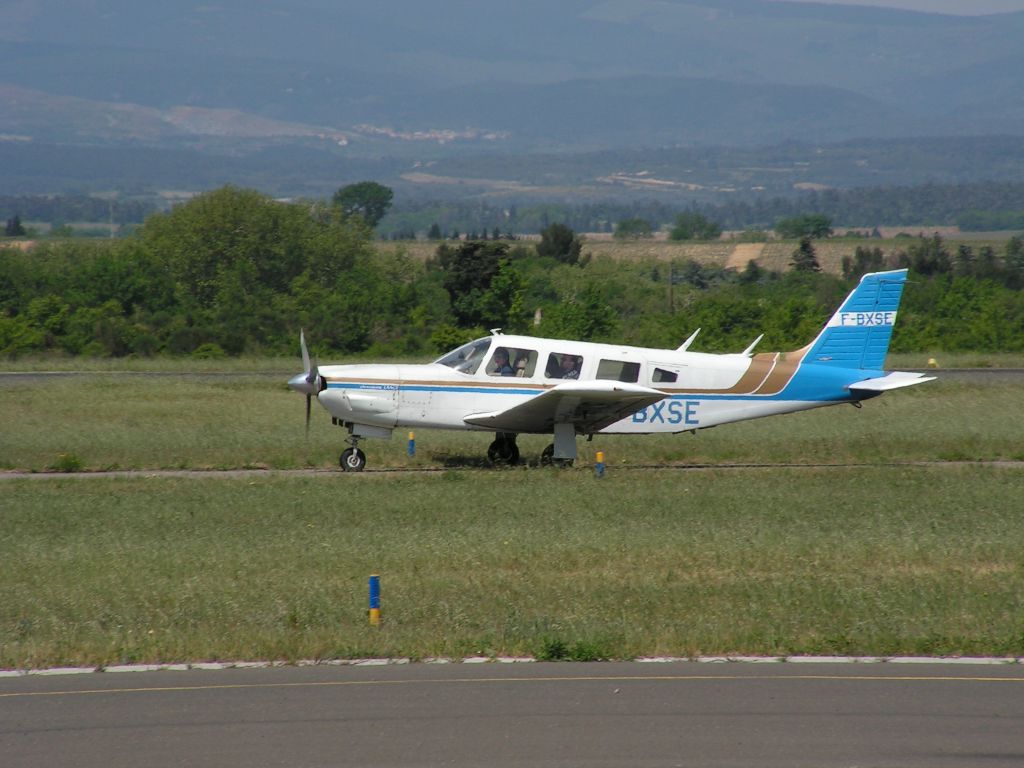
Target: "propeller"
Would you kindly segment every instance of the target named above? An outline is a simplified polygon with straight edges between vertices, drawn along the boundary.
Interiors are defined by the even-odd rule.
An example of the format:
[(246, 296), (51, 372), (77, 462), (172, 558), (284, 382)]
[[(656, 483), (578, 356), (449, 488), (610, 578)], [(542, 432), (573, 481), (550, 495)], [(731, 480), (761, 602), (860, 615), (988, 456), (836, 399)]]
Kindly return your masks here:
[(304, 393), (306, 398), (305, 417), (305, 424), (307, 435), (309, 429), (312, 397), (322, 391), (322, 379), (318, 372), (318, 367), (315, 359), (311, 360), (304, 336), (304, 331), (300, 329), (300, 344), (304, 368), (304, 373), (295, 376), (287, 382), (292, 389)]

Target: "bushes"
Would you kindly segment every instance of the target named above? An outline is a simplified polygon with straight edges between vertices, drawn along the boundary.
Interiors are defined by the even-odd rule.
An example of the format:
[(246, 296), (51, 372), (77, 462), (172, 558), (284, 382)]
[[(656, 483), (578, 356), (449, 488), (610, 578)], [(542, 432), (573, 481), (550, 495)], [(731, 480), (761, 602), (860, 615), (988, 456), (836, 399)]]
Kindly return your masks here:
[[(738, 351), (763, 332), (765, 349), (795, 349), (811, 339), (863, 271), (909, 266), (915, 275), (906, 290), (892, 345), (897, 351), (1022, 351), (1024, 342), (1024, 245), (1013, 239), (1003, 254), (961, 246), (954, 257), (940, 237), (911, 239), (887, 248), (861, 248), (843, 265), (845, 281), (833, 275), (808, 272), (772, 273), (758, 267), (741, 272), (690, 262), (623, 261), (601, 258), (577, 265), (499, 241), (441, 244), (436, 258), (423, 263), (399, 254), (376, 252), (363, 222), (316, 203), (281, 204), (256, 193), (227, 187), (150, 220), (131, 239), (103, 242), (45, 243), (28, 252), (0, 248), (0, 355), (10, 357), (39, 352), (106, 356), (167, 354), (208, 356), (248, 352), (294, 354), (300, 327), (320, 355), (362, 353), (384, 356), (434, 355), (497, 326), (557, 337), (674, 348), (698, 326), (704, 329), (693, 348), (709, 352)], [(529, 324), (538, 308), (542, 318), (538, 329)]]

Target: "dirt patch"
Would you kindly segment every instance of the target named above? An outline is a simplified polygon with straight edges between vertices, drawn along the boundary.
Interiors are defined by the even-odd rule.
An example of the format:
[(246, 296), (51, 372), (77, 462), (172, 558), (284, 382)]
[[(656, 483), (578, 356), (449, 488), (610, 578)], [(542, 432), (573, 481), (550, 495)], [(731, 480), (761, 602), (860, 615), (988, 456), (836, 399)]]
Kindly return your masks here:
[(23, 251), (27, 251), (34, 247), (37, 241), (33, 240), (12, 240), (8, 241), (0, 242), (0, 248), (15, 248)]
[(736, 245), (726, 262), (725, 267), (742, 271), (750, 261), (757, 261), (764, 249), (766, 243), (742, 243)]

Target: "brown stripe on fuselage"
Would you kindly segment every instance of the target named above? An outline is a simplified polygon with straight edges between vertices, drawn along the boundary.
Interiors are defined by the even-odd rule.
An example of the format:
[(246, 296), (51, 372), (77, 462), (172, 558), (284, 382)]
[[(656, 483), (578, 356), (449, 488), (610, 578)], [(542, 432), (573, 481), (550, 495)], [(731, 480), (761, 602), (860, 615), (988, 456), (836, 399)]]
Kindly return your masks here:
[(661, 391), (671, 394), (752, 394), (757, 392), (759, 386), (763, 384), (771, 375), (780, 353), (760, 353), (753, 357), (747, 369), (736, 383), (727, 389), (715, 389), (703, 388), (699, 389), (683, 388), (668, 388), (658, 387)]
[(525, 382), (521, 379), (512, 377), (502, 377), (501, 381), (476, 380), (470, 381), (433, 381), (429, 380), (358, 378), (335, 376), (325, 378), (328, 383), (335, 382), (341, 382), (372, 385), (377, 384), (396, 387), (403, 386), (438, 386), (471, 388), (488, 387), (498, 389), (509, 388), (547, 389), (555, 385), (540, 384)]
[(778, 360), (771, 373), (754, 393), (760, 395), (774, 395), (782, 391), (789, 383), (795, 374), (797, 369), (810, 348), (809, 344), (801, 349), (792, 352), (778, 353)]

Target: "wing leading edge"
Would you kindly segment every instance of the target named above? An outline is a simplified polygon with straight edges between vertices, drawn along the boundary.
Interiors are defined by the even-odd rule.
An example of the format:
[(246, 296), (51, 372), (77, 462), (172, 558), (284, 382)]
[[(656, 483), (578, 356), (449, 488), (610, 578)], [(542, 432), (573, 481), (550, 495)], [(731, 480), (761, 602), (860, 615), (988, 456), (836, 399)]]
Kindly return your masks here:
[(573, 382), (560, 384), (523, 403), (501, 411), (471, 414), (463, 418), (467, 424), (508, 432), (544, 433), (552, 431), (555, 424), (573, 424), (577, 433), (586, 434), (599, 431), (631, 414), (665, 398), (666, 394), (655, 389), (629, 383), (606, 381)]

